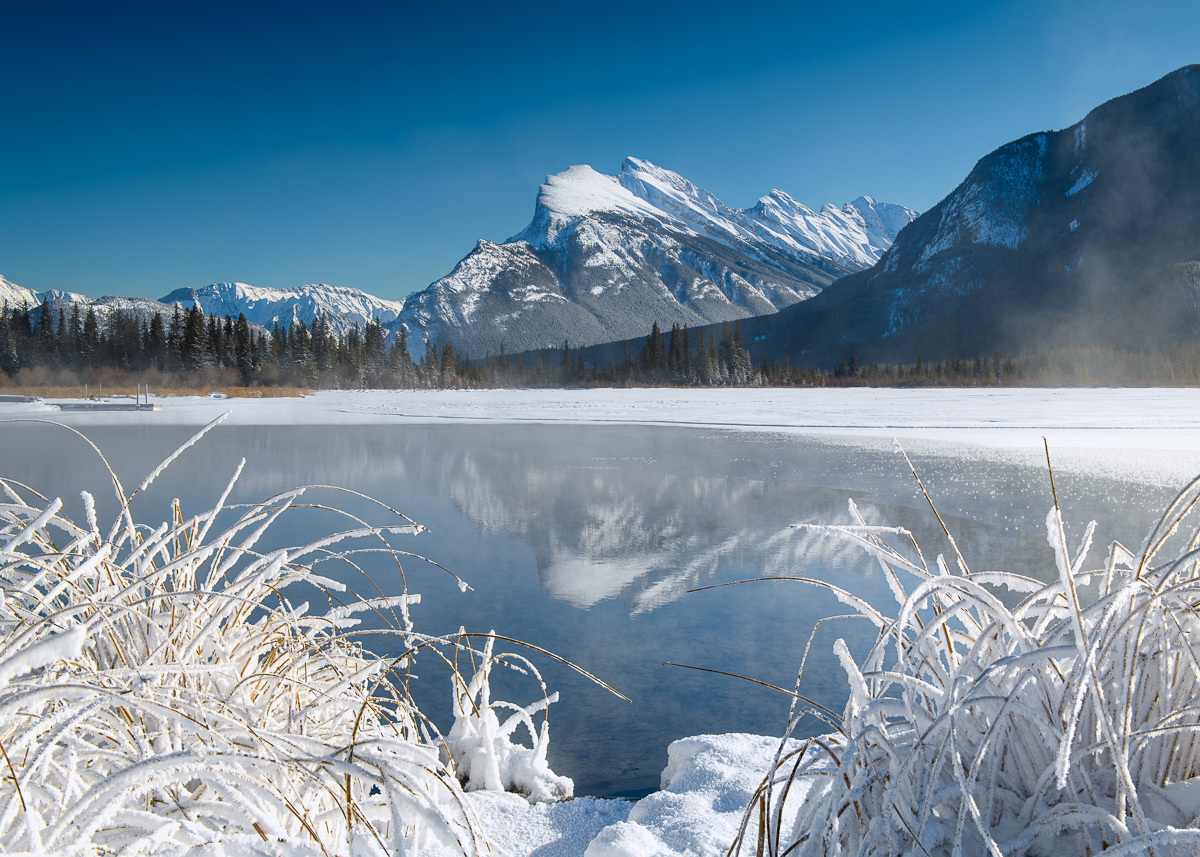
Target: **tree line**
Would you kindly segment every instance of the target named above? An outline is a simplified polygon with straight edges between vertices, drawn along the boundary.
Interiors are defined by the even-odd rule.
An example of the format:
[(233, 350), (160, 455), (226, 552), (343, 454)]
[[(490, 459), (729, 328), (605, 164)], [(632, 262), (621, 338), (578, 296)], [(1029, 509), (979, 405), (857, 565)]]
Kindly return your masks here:
[(283, 387), (356, 388), (430, 388), (600, 386), (972, 386), (1200, 384), (1200, 345), (1186, 342), (1164, 351), (1141, 352), (1099, 347), (1042, 348), (1010, 356), (998, 354), (926, 362), (920, 355), (914, 363), (861, 363), (854, 354), (831, 369), (772, 361), (752, 362), (739, 323), (693, 331), (676, 323), (665, 334), (656, 321), (635, 354), (627, 345), (619, 359), (589, 361), (565, 339), (560, 350), (515, 356), (501, 350), (472, 361), (426, 339), (414, 360), (405, 328), (390, 338), (378, 319), (339, 334), (324, 315), (307, 324), (274, 325), (270, 331), (250, 324), (245, 317), (207, 315), (198, 307), (177, 307), (167, 319), (160, 312), (149, 317), (115, 306), (101, 318), (92, 306), (43, 303), (36, 307), (0, 305), (0, 379), (19, 386), (70, 387), (98, 381), (112, 385), (151, 381), (159, 388)]
[(762, 375), (753, 365), (744, 343), (740, 324), (723, 325), (719, 340), (715, 330), (693, 334), (686, 325), (675, 324), (665, 335), (656, 320), (636, 354), (630, 351), (627, 342), (620, 359), (585, 361), (582, 350), (572, 349), (568, 339), (556, 355), (544, 350), (535, 357), (506, 355), (503, 349), (496, 355), (489, 354), (466, 367), (465, 380), (474, 385), (489, 387), (535, 386), (749, 386), (762, 383)]
[(79, 304), (53, 307), (45, 300), (38, 308), (0, 306), (0, 371), (20, 384), (62, 386), (86, 383), (90, 378), (155, 377), (159, 386), (364, 386), (396, 379), (407, 385), (432, 382), (420, 374), (429, 368), (411, 361), (403, 334), (388, 347), (385, 330), (377, 319), (342, 336), (335, 332), (324, 315), (309, 324), (275, 325), (269, 332), (250, 324), (240, 312), (238, 317), (209, 315), (196, 306), (184, 308), (177, 305), (168, 319), (159, 312), (148, 318), (132, 311), (114, 306), (102, 320), (92, 305), (81, 311)]
[(410, 353), (407, 329), (401, 328), (390, 340), (378, 319), (339, 335), (324, 314), (308, 324), (274, 325), (269, 332), (250, 324), (242, 313), (238, 317), (209, 315), (197, 306), (177, 307), (168, 319), (159, 312), (148, 318), (116, 306), (101, 319), (93, 306), (42, 304), (38, 307), (0, 305), (0, 372), (21, 386), (81, 386), (90, 380), (127, 381), (153, 376), (158, 387), (281, 386), (337, 388), (437, 388), (611, 384), (745, 385), (761, 381), (743, 344), (740, 326), (726, 327), (718, 341), (715, 334), (695, 337), (695, 348), (689, 330), (676, 324), (666, 336), (655, 321), (639, 354), (616, 361), (589, 364), (565, 341), (560, 358), (533, 360), (500, 352), (472, 362), (457, 354), (447, 342), (439, 346), (426, 338), (416, 360)]

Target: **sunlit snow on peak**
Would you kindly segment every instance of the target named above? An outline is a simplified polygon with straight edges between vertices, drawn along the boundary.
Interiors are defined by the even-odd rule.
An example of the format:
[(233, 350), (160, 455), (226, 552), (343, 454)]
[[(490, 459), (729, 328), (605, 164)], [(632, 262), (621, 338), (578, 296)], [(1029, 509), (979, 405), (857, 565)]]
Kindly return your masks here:
[(553, 243), (562, 229), (588, 215), (598, 212), (615, 212), (645, 216), (661, 216), (661, 212), (628, 191), (614, 177), (602, 174), (587, 165), (575, 165), (560, 173), (548, 176), (538, 193), (534, 220), (527, 229), (513, 240), (525, 240), (529, 243), (540, 246)]
[(557, 244), (561, 234), (588, 216), (603, 212), (650, 218), (667, 228), (686, 234), (704, 235), (731, 246), (763, 243), (790, 253), (819, 255), (856, 269), (873, 265), (891, 244), (899, 230), (918, 215), (911, 209), (862, 197), (840, 207), (826, 203), (818, 214), (780, 189), (773, 189), (749, 209), (734, 209), (679, 174), (643, 159), (628, 157), (615, 178), (582, 164), (548, 177), (539, 192), (533, 222), (515, 238), (540, 248)]

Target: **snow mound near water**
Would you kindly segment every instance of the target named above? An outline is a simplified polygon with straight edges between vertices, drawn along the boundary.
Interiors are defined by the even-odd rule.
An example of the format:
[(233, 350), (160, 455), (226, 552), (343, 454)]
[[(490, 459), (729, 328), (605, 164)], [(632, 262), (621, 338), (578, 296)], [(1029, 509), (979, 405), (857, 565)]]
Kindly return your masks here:
[(536, 854), (540, 857), (676, 857), (680, 855), (722, 857), (737, 834), (744, 813), (774, 761), (780, 743), (778, 738), (735, 733), (683, 738), (670, 744), (660, 790), (638, 801), (584, 798), (563, 803), (531, 805), (515, 795), (492, 792), (472, 792), (467, 797), (495, 853), (508, 857)]

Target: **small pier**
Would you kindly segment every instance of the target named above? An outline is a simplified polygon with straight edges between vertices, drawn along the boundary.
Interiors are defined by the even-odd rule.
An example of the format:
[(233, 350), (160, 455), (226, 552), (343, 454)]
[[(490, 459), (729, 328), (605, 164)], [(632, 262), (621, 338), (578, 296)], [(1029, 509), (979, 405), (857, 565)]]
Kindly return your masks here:
[(161, 405), (156, 403), (102, 401), (82, 401), (80, 402), (64, 402), (57, 405), (61, 411), (161, 411)]
[[(98, 388), (98, 393), (92, 396), (86, 384), (83, 401), (60, 402), (56, 405), (60, 411), (157, 411), (161, 410), (161, 404), (149, 403), (149, 389), (147, 384), (143, 392), (143, 385), (138, 384), (136, 397), (128, 396), (120, 396), (104, 399), (102, 395), (102, 388)], [(118, 402), (113, 399), (123, 399)]]

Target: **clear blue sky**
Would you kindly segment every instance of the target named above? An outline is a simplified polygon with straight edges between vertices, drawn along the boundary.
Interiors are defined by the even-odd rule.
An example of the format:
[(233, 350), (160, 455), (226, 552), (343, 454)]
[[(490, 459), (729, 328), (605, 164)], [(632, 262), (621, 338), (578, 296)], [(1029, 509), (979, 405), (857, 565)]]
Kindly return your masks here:
[(481, 238), (504, 240), (529, 222), (539, 182), (572, 164), (585, 163), (611, 175), (630, 154), (676, 170), (734, 206), (745, 207), (775, 186), (813, 207), (866, 194), (925, 210), (954, 188), (980, 156), (1025, 133), (1071, 125), (1095, 105), (1200, 59), (1200, 3), (1059, 2), (947, 3), (722, 2), (521, 4), (164, 2), (14, 2), (0, 3), (4, 72), (0, 92), (0, 274), (29, 288), (160, 297), (175, 288), (231, 280), (278, 288), (323, 281), (398, 299), (446, 273)]

